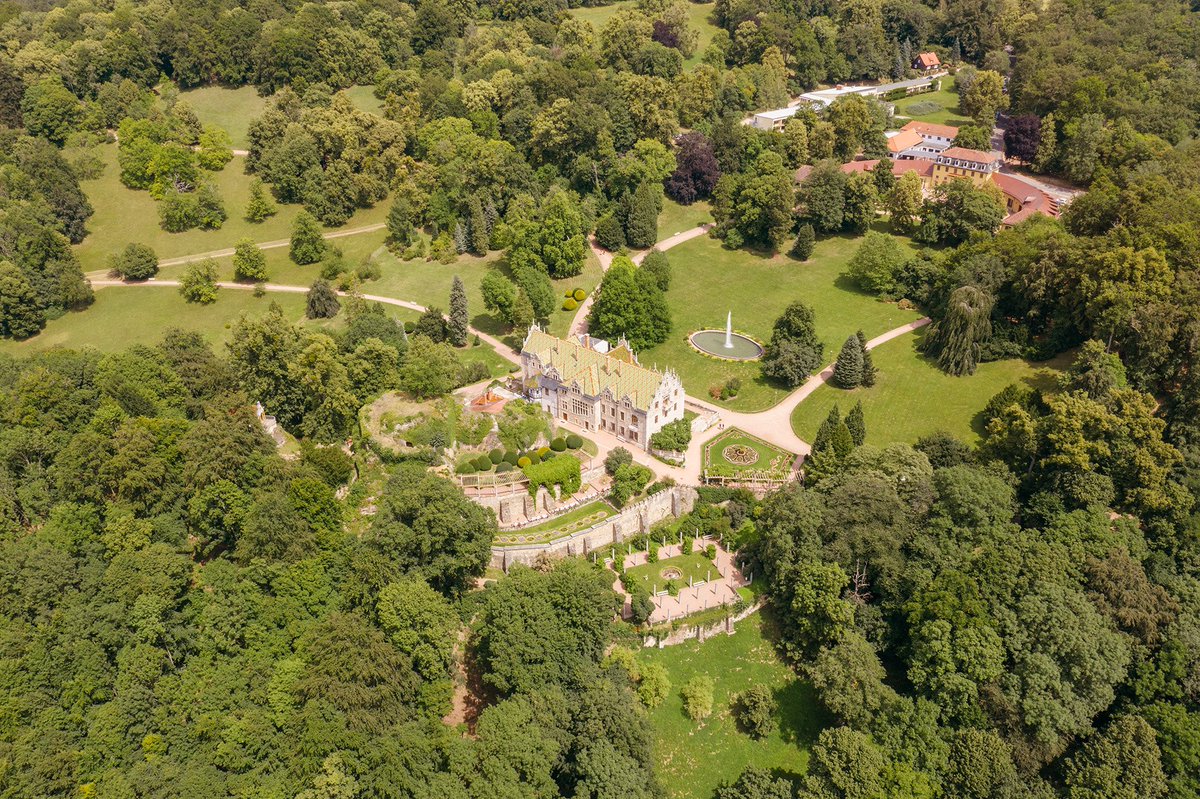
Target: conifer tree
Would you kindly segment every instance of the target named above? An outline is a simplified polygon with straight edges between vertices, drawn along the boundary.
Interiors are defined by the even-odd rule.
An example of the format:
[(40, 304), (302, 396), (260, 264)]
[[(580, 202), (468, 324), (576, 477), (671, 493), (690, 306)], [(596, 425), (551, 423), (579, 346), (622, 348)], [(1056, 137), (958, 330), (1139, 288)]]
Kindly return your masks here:
[(863, 371), (861, 385), (865, 387), (871, 387), (875, 385), (877, 378), (877, 370), (873, 362), (872, 354), (867, 346), (867, 340), (862, 330), (858, 330), (856, 336), (862, 349), (863, 365)]
[(863, 371), (863, 351), (862, 346), (857, 337), (852, 335), (845, 342), (836, 360), (832, 378), (834, 385), (844, 389), (850, 389), (858, 387), (862, 383)]
[(293, 224), (290, 245), (289, 256), (293, 262), (299, 265), (311, 264), (320, 261), (325, 251), (325, 241), (322, 236), (320, 226), (316, 219), (305, 210), (300, 210)]
[(861, 401), (858, 401), (847, 416), (845, 422), (855, 446), (860, 446), (865, 442), (866, 433), (865, 416), (862, 408)]
[(812, 450), (815, 452), (819, 451), (830, 445), (831, 445), (834, 432), (841, 421), (840, 409), (836, 403), (830, 410), (826, 418), (819, 427), (815, 438), (812, 445)]
[(476, 255), (483, 256), (488, 253), (491, 227), (489, 224), (482, 204), (477, 197), (472, 197), (469, 203), (468, 212), (468, 225), (469, 251)]
[(838, 423), (831, 439), (831, 446), (839, 459), (843, 459), (853, 451), (855, 445), (854, 444), (853, 436), (846, 422), (844, 421)]
[(470, 246), (470, 239), (468, 227), (460, 220), (455, 222), (455, 227), (453, 233), (453, 240), (456, 254), (462, 254), (467, 252)]
[(512, 324), (514, 330), (522, 332), (527, 331), (534, 322), (534, 310), (533, 305), (529, 297), (524, 288), (519, 288), (512, 312)]
[(459, 276), (456, 275), (453, 280), (450, 293), (449, 306), (448, 340), (455, 346), (460, 347), (466, 345), (468, 334), (468, 304), (464, 286)]
[(657, 220), (659, 210), (655, 187), (648, 181), (643, 181), (633, 193), (629, 207), (629, 214), (626, 225), (626, 239), (630, 247), (641, 249), (651, 247), (656, 243), (658, 235)]
[(251, 184), (250, 189), (250, 194), (245, 211), (244, 219), (252, 223), (260, 223), (277, 213), (277, 207), (265, 190), (264, 185), (261, 179), (255, 178)]
[(815, 245), (815, 231), (813, 227), (810, 223), (804, 223), (799, 229), (794, 243), (789, 253), (793, 257), (801, 261), (807, 261), (814, 249)]
[(330, 318), (336, 316), (340, 309), (340, 303), (332, 286), (328, 281), (318, 278), (311, 286), (307, 294), (306, 315), (309, 319)]

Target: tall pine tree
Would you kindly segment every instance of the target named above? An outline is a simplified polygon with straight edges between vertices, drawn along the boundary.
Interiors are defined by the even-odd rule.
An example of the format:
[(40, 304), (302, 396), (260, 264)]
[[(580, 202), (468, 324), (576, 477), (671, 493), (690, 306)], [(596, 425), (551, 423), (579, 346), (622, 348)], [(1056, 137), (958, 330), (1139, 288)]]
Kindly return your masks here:
[(789, 254), (793, 257), (801, 261), (807, 261), (811, 255), (815, 247), (815, 231), (813, 227), (810, 223), (806, 223), (800, 226), (795, 240)]
[(447, 337), (451, 344), (460, 347), (466, 345), (468, 334), (468, 323), (469, 319), (467, 298), (464, 286), (459, 276), (456, 275), (453, 280), (450, 293), (449, 306), (449, 321), (447, 331)]
[(656, 243), (658, 235), (657, 220), (659, 209), (659, 199), (657, 195), (657, 188), (648, 181), (643, 181), (634, 192), (629, 203), (628, 217), (626, 223), (626, 241), (630, 247), (640, 249), (651, 247)]
[(862, 330), (858, 330), (856, 336), (862, 349), (863, 363), (863, 371), (861, 385), (865, 387), (871, 387), (875, 385), (877, 378), (877, 370), (873, 362), (872, 355), (867, 345), (867, 340)]
[(847, 416), (845, 422), (855, 446), (860, 446), (865, 442), (866, 432), (865, 417), (862, 406), (861, 401), (858, 401)]
[(845, 342), (836, 360), (832, 378), (834, 385), (844, 389), (852, 389), (861, 385), (863, 374), (863, 351), (862, 346), (857, 337), (852, 335)]

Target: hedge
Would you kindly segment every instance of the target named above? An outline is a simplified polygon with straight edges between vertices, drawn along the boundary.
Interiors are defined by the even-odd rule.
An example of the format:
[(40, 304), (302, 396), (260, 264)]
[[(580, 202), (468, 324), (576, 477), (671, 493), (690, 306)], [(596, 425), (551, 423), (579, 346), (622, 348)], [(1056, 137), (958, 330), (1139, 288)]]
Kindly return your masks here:
[(536, 495), (539, 486), (545, 486), (549, 489), (553, 485), (560, 485), (562, 495), (571, 495), (580, 489), (582, 483), (581, 478), (581, 464), (575, 457), (559, 457), (534, 465), (525, 466), (523, 470), (529, 481), (529, 490), (531, 495)]
[(553, 439), (550, 446), (553, 451), (558, 452), (564, 452), (567, 448), (567, 444), (565, 439), (561, 437)]
[(583, 446), (583, 439), (579, 436), (575, 434), (569, 434), (566, 438), (565, 442), (568, 449), (573, 450), (577, 450)]

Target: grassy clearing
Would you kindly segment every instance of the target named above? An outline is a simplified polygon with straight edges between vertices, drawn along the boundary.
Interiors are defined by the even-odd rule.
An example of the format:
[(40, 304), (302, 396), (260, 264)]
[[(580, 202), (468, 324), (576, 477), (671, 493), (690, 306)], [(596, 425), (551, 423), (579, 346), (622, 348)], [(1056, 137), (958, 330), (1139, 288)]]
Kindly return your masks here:
[[(689, 27), (700, 32), (694, 55), (684, 61), (684, 66), (689, 69), (700, 63), (703, 51), (711, 41), (718, 28), (710, 19), (715, 8), (715, 3), (689, 3)], [(590, 22), (598, 33), (612, 16), (620, 9), (625, 7), (634, 8), (637, 4), (632, 0), (627, 0), (606, 5), (574, 8), (567, 11), (571, 16)]]
[(663, 239), (673, 235), (713, 221), (709, 203), (705, 201), (699, 201), (687, 206), (681, 205), (669, 199), (664, 199), (663, 210), (658, 219), (659, 238)]
[(861, 399), (867, 428), (867, 442), (880, 446), (895, 442), (914, 443), (919, 437), (943, 429), (970, 443), (978, 441), (983, 431), (979, 415), (988, 400), (1010, 383), (1022, 383), (1043, 388), (1053, 384), (1055, 373), (1067, 363), (1069, 355), (1040, 364), (1016, 359), (981, 364), (974, 376), (952, 377), (940, 371), (932, 360), (920, 354), (916, 348), (926, 329), (922, 329), (912, 335), (900, 337), (871, 351), (879, 374), (876, 386), (846, 391), (827, 385), (818, 389), (796, 408), (792, 416), (792, 427), (796, 434), (810, 442), (835, 402), (845, 415)]
[[(952, 76), (942, 77), (942, 87), (939, 91), (915, 95), (895, 101), (895, 115), (899, 117), (908, 117), (926, 122), (958, 126), (971, 124), (971, 120), (962, 112), (958, 105), (959, 100), (955, 80)], [(921, 102), (935, 102), (941, 106), (941, 110), (928, 114), (914, 115), (909, 112), (910, 106)]]
[(571, 535), (600, 522), (617, 512), (605, 501), (599, 500), (584, 505), (554, 519), (535, 526), (507, 532), (501, 531), (495, 538), (495, 544), (502, 545), (546, 542)]
[[(99, 179), (83, 181), (81, 185), (96, 211), (88, 224), (89, 236), (75, 249), (85, 273), (106, 268), (106, 257), (133, 242), (145, 243), (154, 249), (160, 260), (212, 251), (232, 247), (241, 237), (249, 237), (257, 243), (290, 238), (292, 222), (300, 209), (300, 205), (280, 205), (278, 214), (260, 224), (251, 224), (242, 218), (248, 199), (252, 177), (243, 173), (244, 159), (236, 156), (222, 171), (211, 175), (224, 201), (228, 217), (221, 229), (208, 231), (198, 229), (180, 233), (169, 233), (161, 230), (156, 202), (148, 192), (131, 190), (121, 184), (116, 143), (97, 148), (97, 154), (106, 165)], [(385, 200), (372, 208), (357, 211), (344, 227), (352, 228), (384, 222), (390, 204)]]
[(155, 345), (166, 328), (175, 327), (203, 334), (211, 344), (219, 346), (227, 340), (233, 323), (245, 313), (256, 315), (265, 313), (272, 300), (278, 302), (287, 317), (296, 323), (304, 319), (305, 296), (301, 294), (277, 294), (256, 299), (250, 291), (220, 289), (217, 302), (210, 305), (191, 304), (184, 301), (176, 289), (167, 287), (109, 287), (97, 291), (94, 304), (88, 309), (69, 313), (49, 323), (40, 335), (21, 343), (6, 339), (0, 342), (0, 350), (16, 355), (37, 353), (57, 346), (72, 348), (92, 347), (105, 352), (120, 351), (136, 343)]
[(741, 411), (759, 411), (778, 403), (788, 392), (787, 388), (765, 381), (757, 362), (737, 363), (703, 356), (692, 349), (686, 338), (695, 330), (724, 327), (727, 312), (732, 310), (734, 328), (762, 342), (769, 340), (774, 319), (793, 301), (802, 300), (814, 309), (818, 334), (826, 345), (826, 360), (832, 359), (846, 337), (861, 328), (869, 338), (918, 318), (919, 314), (880, 301), (858, 290), (843, 274), (860, 241), (856, 236), (836, 236), (820, 240), (811, 259), (802, 264), (781, 254), (770, 258), (743, 250), (731, 251), (709, 237), (696, 238), (668, 251), (674, 274), (667, 296), (672, 316), (672, 332), (670, 340), (638, 355), (644, 365), (670, 366), (678, 372), (689, 395), (708, 398), (709, 388), (737, 375), (743, 383), (738, 396), (720, 404)]
[(367, 85), (363, 86), (354, 86), (342, 91), (351, 101), (356, 109), (378, 115), (382, 115), (382, 102), (374, 96), (374, 86)]
[(640, 583), (649, 590), (665, 590), (668, 582), (673, 581), (677, 587), (686, 587), (690, 578), (695, 581), (705, 581), (711, 575), (714, 580), (720, 576), (713, 562), (702, 553), (695, 553), (680, 555), (630, 568), (625, 572), (625, 583), (629, 585)]
[(224, 129), (230, 135), (234, 149), (245, 149), (249, 147), (248, 130), (251, 121), (262, 114), (268, 99), (260, 95), (254, 87), (247, 86), (235, 89), (220, 87), (205, 87), (190, 90), (180, 93), (180, 99), (189, 103), (202, 123), (214, 125)]
[[(812, 689), (781, 662), (768, 636), (767, 621), (760, 612), (739, 623), (733, 636), (718, 635), (702, 643), (691, 641), (675, 646), (641, 651), (637, 659), (642, 663), (659, 663), (667, 669), (673, 690), (661, 706), (648, 712), (655, 731), (659, 776), (671, 799), (710, 799), (717, 785), (733, 780), (751, 763), (792, 778), (806, 771), (810, 746), (826, 721), (815, 700)], [(779, 703), (779, 729), (760, 741), (739, 731), (729, 708), (735, 694), (757, 684), (772, 689)], [(690, 678), (707, 674), (715, 683), (713, 715), (700, 726), (692, 722), (683, 712), (679, 690)]]

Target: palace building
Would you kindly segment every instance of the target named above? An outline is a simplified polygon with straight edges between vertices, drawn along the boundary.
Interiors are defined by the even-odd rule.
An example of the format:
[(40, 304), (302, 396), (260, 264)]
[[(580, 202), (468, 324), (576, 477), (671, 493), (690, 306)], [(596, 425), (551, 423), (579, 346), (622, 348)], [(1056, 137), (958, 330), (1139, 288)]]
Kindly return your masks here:
[(527, 398), (540, 404), (556, 421), (569, 423), (585, 431), (603, 431), (648, 450), (651, 436), (668, 423), (684, 417), (684, 393), (678, 375), (670, 370), (663, 372), (641, 366), (634, 352), (623, 339), (610, 348), (608, 342), (585, 335), (566, 340), (551, 336), (536, 325), (529, 330), (522, 347), (523, 389)]

